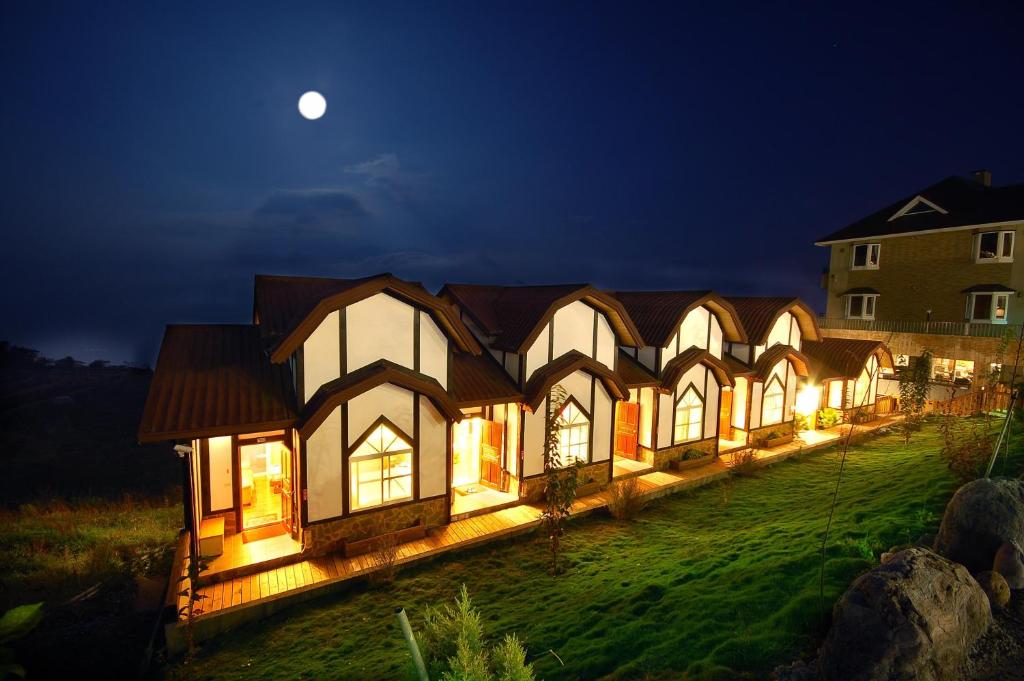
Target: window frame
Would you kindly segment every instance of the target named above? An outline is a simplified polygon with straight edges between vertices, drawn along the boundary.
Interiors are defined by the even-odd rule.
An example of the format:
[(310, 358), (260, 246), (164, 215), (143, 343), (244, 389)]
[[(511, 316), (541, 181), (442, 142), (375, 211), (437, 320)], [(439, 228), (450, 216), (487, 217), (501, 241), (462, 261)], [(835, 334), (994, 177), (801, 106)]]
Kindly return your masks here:
[[(880, 242), (868, 242), (860, 244), (852, 245), (851, 251), (850, 270), (877, 270), (880, 266)], [(857, 249), (862, 247), (865, 248), (865, 256), (864, 265), (856, 265), (856, 259)], [(875, 256), (872, 264), (870, 255), (874, 249)]]
[[(674, 445), (703, 440), (704, 432), (704, 425), (706, 406), (705, 400), (692, 381), (683, 392), (679, 399), (675, 401), (673, 413), (673, 430), (672, 439)], [(683, 403), (692, 392), (697, 404), (690, 404), (683, 407)], [(681, 421), (680, 412), (681, 407), (687, 411), (687, 421)], [(695, 424), (698, 428), (697, 437), (690, 437), (690, 430)], [(697, 421), (693, 421), (691, 413), (695, 410), (699, 411), (699, 417)], [(686, 426), (686, 432), (680, 438), (680, 426)]]
[[(1000, 292), (994, 291), (977, 291), (968, 293), (966, 313), (966, 320), (971, 323), (1008, 324), (1010, 293), (1004, 291)], [(974, 316), (977, 299), (980, 296), (989, 296), (991, 299), (989, 305), (989, 312), (988, 317), (982, 318), (977, 318)], [(1000, 298), (1004, 301), (1002, 318), (998, 318), (996, 314), (999, 307), (999, 302)]]
[[(870, 321), (875, 319), (877, 310), (877, 299), (880, 294), (860, 294), (846, 294), (845, 319), (866, 320)], [(862, 298), (861, 310), (861, 314), (857, 316), (851, 315), (852, 303), (852, 298)], [(866, 314), (869, 298), (871, 302), (871, 311), (870, 315)]]
[[(1013, 263), (1013, 251), (1015, 247), (1015, 238), (1016, 230), (992, 230), (994, 231), (979, 232), (975, 234), (973, 245), (973, 250), (974, 262), (977, 264), (1008, 263)], [(981, 246), (982, 238), (988, 235), (996, 235), (997, 240), (996, 245), (995, 255), (991, 257), (981, 257)], [(1008, 235), (1009, 237), (1009, 247), (1010, 253), (1008, 256), (1003, 254), (1006, 249), (1006, 240)]]
[[(582, 406), (576, 398), (570, 395), (565, 401), (560, 409), (557, 421), (558, 426), (559, 458), (561, 467), (565, 468), (573, 465), (578, 461), (585, 464), (591, 462), (592, 445), (590, 434), (593, 423), (590, 413)], [(564, 418), (566, 411), (571, 406), (582, 416), (583, 422), (571, 423)], [(583, 446), (585, 450), (585, 455), (581, 457), (576, 454), (569, 455), (563, 448), (566, 436), (569, 441), (567, 446), (570, 448)], [(582, 441), (572, 442), (572, 436), (573, 432), (582, 433)]]
[[(764, 387), (762, 392), (761, 409), (761, 427), (782, 424), (785, 420), (786, 394), (786, 388), (782, 381), (776, 373), (772, 377)], [(779, 394), (780, 402), (778, 409), (779, 413), (779, 420), (770, 422), (767, 418), (767, 411), (766, 406), (768, 402), (769, 391), (775, 383), (779, 386), (780, 392)]]
[[(416, 459), (414, 439), (385, 417), (380, 416), (360, 437), (350, 448), (346, 461), (349, 486), (346, 497), (349, 512), (357, 512), (389, 506), (415, 500), (415, 463)], [(380, 503), (361, 505), (357, 503), (360, 496), (358, 491), (362, 484), (357, 474), (359, 464), (368, 461), (380, 461)], [(389, 446), (397, 440), (406, 446), (400, 449), (379, 451), (365, 454), (357, 454), (358, 450), (372, 438), (383, 427), (396, 437), (387, 445)], [(408, 495), (393, 498), (390, 493), (392, 482), (404, 478), (408, 478)], [(396, 475), (390, 460), (395, 457), (408, 457), (408, 472)], [(370, 444), (372, 450), (375, 446)]]

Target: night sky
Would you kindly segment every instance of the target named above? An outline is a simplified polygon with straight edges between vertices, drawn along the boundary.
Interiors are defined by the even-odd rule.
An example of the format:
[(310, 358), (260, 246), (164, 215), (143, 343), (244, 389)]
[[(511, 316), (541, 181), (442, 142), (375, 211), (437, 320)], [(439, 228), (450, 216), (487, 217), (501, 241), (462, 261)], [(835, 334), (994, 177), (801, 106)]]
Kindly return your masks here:
[[(853, 2), (846, 11), (819, 4), (754, 11), (725, 3), (654, 5), (438, 3), (332, 3), (258, 8), (256, 4), (52, 3), (4, 2), (0, 14), (1, 337), (50, 354), (151, 363), (166, 322), (251, 322), (253, 275), (258, 272), (349, 277), (389, 271), (436, 289), (446, 281), (505, 283), (589, 282), (609, 288), (714, 288), (726, 293), (799, 294), (820, 309), (819, 275), (827, 257), (813, 240), (947, 175), (989, 167), (997, 185), (1024, 181), (1022, 3), (963, 3), (954, 11), (928, 4), (896, 10)], [(327, 116), (305, 121), (295, 109), (299, 95), (317, 89), (328, 98)]]

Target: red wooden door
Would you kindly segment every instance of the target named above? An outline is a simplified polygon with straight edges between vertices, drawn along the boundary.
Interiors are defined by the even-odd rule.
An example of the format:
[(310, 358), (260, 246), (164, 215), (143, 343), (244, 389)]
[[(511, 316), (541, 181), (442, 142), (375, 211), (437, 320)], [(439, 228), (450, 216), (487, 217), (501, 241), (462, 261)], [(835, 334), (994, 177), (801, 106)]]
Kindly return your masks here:
[(501, 456), (504, 425), (489, 421), (483, 421), (481, 432), (481, 460), (480, 464), (481, 482), (499, 488), (501, 484)]
[(621, 401), (617, 403), (616, 416), (615, 443), (615, 455), (635, 460), (639, 459), (638, 448), (639, 404), (631, 402)]

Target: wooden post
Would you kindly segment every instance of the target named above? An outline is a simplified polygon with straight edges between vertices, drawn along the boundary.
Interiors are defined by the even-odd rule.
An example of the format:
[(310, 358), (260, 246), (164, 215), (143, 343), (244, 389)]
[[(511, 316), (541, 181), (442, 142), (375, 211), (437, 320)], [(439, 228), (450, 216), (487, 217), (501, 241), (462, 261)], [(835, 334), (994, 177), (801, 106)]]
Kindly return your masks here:
[(401, 627), (404, 638), (412, 656), (418, 677), (420, 681), (429, 681), (429, 679), (425, 665), (417, 645), (411, 626), (403, 607), (398, 607), (395, 611), (396, 615)]

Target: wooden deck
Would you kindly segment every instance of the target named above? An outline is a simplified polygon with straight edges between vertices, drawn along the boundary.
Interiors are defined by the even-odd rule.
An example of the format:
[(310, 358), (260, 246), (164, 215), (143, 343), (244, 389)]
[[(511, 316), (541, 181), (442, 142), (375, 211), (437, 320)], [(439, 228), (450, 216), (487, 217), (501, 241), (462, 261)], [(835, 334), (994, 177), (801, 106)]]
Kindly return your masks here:
[[(195, 637), (201, 640), (246, 621), (262, 617), (288, 604), (303, 600), (373, 571), (375, 567), (368, 555), (348, 558), (338, 554), (310, 558), (240, 577), (200, 587), (202, 614), (193, 619)], [(530, 532), (539, 526), (541, 507), (532, 505), (520, 505), (472, 517), (430, 530), (425, 538), (399, 546), (399, 565), (419, 562), (441, 553)], [(637, 476), (644, 496), (650, 499), (701, 486), (727, 477), (732, 456), (725, 455), (704, 466), (681, 471), (655, 471)], [(806, 438), (768, 450), (757, 450), (754, 455), (760, 465), (770, 465), (795, 455), (819, 449), (834, 444), (844, 436), (850, 426), (840, 426), (832, 429), (807, 434)], [(607, 506), (610, 494), (606, 490), (577, 499), (573, 506), (573, 515), (583, 515)], [(874, 431), (897, 421), (899, 417), (887, 417), (873, 423), (855, 426), (857, 440), (868, 436)], [(174, 640), (181, 641), (180, 623), (168, 625), (168, 642), (174, 649)], [(178, 575), (185, 575), (187, 548), (178, 552), (182, 559), (174, 565)], [(186, 597), (175, 594), (179, 609), (186, 605)]]

